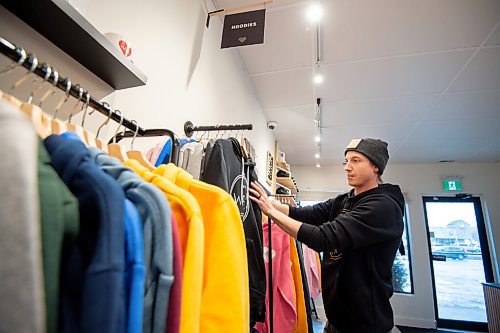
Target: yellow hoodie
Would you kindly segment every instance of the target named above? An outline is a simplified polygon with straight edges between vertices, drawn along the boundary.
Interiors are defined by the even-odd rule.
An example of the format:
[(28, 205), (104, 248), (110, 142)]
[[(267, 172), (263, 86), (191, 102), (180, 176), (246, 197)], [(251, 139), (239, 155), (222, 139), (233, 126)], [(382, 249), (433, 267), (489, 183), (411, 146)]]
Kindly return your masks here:
[(164, 178), (151, 172), (135, 160), (126, 160), (123, 165), (131, 168), (145, 180), (155, 185), (164, 192), (168, 200), (178, 225), (180, 241), (184, 258), (183, 271), (181, 308), (180, 327), (180, 333), (194, 333), (203, 332), (200, 327), (201, 307), (203, 277), (204, 237), (203, 224), (200, 207), (193, 195)]
[(202, 298), (200, 332), (206, 333), (237, 332), (249, 332), (249, 285), (246, 247), (243, 227), (238, 207), (229, 194), (220, 188), (195, 179), (186, 171), (170, 163), (157, 168), (154, 172), (164, 177), (192, 194), (197, 200), (201, 208), (201, 213), (203, 217), (205, 243), (204, 250), (204, 265)]

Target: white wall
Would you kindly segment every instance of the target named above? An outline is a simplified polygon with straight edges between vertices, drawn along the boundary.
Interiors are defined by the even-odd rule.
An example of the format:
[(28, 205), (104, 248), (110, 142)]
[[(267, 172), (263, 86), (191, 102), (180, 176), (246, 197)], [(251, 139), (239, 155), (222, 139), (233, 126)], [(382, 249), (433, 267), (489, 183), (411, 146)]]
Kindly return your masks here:
[[(148, 76), (148, 81), (145, 86), (120, 90), (110, 95), (107, 99), (115, 109), (121, 110), (130, 119), (135, 119), (143, 128), (167, 128), (182, 136), (184, 122), (190, 120), (196, 125), (237, 124), (253, 124), (254, 129), (245, 134), (251, 141), (257, 152), (257, 170), (261, 179), (264, 175), (266, 151), (274, 148), (274, 135), (266, 128), (266, 120), (260, 105), (254, 96), (248, 79), (244, 71), (236, 49), (220, 50), (220, 41), (222, 30), (222, 20), (213, 17), (209, 29), (205, 28), (206, 13), (201, 0), (184, 0), (170, 1), (154, 0), (142, 1), (126, 0), (117, 2), (112, 0), (90, 0), (86, 17), (101, 33), (112, 32), (121, 34), (132, 44), (133, 60), (135, 65)], [(133, 146), (151, 146), (151, 139), (137, 139)], [(113, 134), (116, 125), (108, 131), (108, 136)]]
[[(424, 327), (433, 327), (435, 319), (430, 267), (428, 252), (422, 196), (431, 194), (438, 195), (448, 195), (441, 190), (441, 180), (444, 175), (459, 175), (463, 177), (463, 192), (480, 196), (486, 222), (489, 242), (495, 274), (495, 281), (499, 281), (498, 269), (500, 254), (500, 195), (500, 163), (468, 164), (433, 164), (393, 165), (389, 164), (383, 176), (384, 182), (399, 184), (404, 192), (406, 201), (409, 207), (410, 236), (412, 241), (412, 265), (414, 289), (414, 295), (407, 295), (395, 294), (391, 301), (395, 314), (396, 323), (409, 326)], [(313, 197), (306, 189), (320, 189), (341, 192), (348, 189), (343, 166), (324, 166), (319, 169), (314, 167), (292, 166), (292, 171), (299, 187), (301, 197)], [(337, 195), (334, 193), (323, 193), (323, 198)]]
[[(183, 125), (188, 119), (196, 125), (238, 124), (253, 124), (253, 130), (245, 133), (256, 149), (257, 172), (262, 179), (265, 174), (266, 151), (274, 151), (274, 135), (266, 128), (266, 120), (260, 105), (254, 96), (252, 87), (242, 65), (237, 49), (220, 50), (222, 23), (221, 18), (212, 18), (209, 30), (205, 27), (206, 11), (203, 0), (180, 0), (172, 1), (150, 0), (144, 1), (82, 0), (71, 2), (80, 7), (82, 13), (101, 33), (114, 32), (121, 34), (132, 44), (133, 62), (148, 78), (147, 85), (113, 92), (112, 88), (56, 47), (42, 36), (4, 9), (0, 7), (2, 36), (36, 54), (40, 60), (55, 66), (64, 77), (69, 76), (73, 83), (79, 83), (95, 97), (110, 103), (113, 109), (120, 109), (126, 118), (135, 120), (144, 128), (167, 128), (184, 137)], [(13, 91), (9, 86), (26, 72), (21, 69), (17, 69), (11, 73), (2, 77), (0, 88), (23, 100), (29, 95), (32, 87), (25, 85)], [(86, 128), (94, 132), (106, 118), (97, 112), (86, 120)], [(136, 139), (134, 149), (147, 149), (161, 139)], [(64, 93), (58, 92), (57, 97), (50, 98), (44, 105), (44, 112), (51, 113)], [(108, 139), (115, 133), (118, 124), (111, 122), (101, 132), (100, 137)], [(61, 110), (57, 117), (67, 118), (77, 100), (71, 99)], [(11, 62), (5, 57), (0, 57), (1, 69)], [(81, 119), (81, 113), (73, 119), (78, 123)], [(127, 147), (131, 140), (123, 142)]]

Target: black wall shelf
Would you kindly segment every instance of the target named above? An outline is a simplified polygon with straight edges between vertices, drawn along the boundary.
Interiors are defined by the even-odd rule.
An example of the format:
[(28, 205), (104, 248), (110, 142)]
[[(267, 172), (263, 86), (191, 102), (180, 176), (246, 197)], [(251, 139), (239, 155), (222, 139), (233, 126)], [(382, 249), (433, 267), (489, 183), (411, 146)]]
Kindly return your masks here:
[(90, 23), (75, 9), (66, 0), (0, 0), (0, 4), (50, 41), (116, 90), (145, 85), (147, 81), (147, 77)]

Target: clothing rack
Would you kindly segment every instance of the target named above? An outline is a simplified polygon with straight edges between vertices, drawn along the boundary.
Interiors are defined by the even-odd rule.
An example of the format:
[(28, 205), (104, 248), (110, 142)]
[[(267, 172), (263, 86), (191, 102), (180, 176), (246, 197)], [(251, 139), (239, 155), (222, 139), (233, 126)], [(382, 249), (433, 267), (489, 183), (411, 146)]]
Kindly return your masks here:
[(143, 133), (137, 133), (134, 131), (126, 131), (118, 133), (116, 136), (110, 139), (109, 143), (112, 143), (114, 140), (118, 142), (125, 138), (134, 138), (138, 136), (143, 137), (152, 137), (165, 136), (169, 136), (172, 142), (172, 150), (170, 156), (170, 161), (177, 164), (178, 154), (179, 154), (180, 146), (179, 142), (175, 136), (175, 133), (167, 129), (148, 129), (143, 131)]
[(248, 130), (252, 130), (254, 125), (250, 124), (236, 125), (226, 125), (204, 126), (194, 126), (192, 122), (190, 121), (186, 121), (184, 125), (184, 132), (187, 137), (191, 137), (194, 131), (219, 131)]
[[(46, 64), (38, 64), (38, 60), (34, 54), (28, 54), (24, 49), (13, 44), (1, 37), (0, 38), (0, 52), (15, 62), (20, 66), (24, 67), (34, 74), (35, 74), (42, 78), (46, 81), (51, 82), (56, 86), (70, 95), (76, 98), (82, 98), (81, 93), (81, 88), (79, 84), (73, 85), (69, 78), (62, 78), (54, 68)], [(114, 111), (106, 104), (96, 100), (87, 92), (83, 94), (89, 96), (88, 103), (89, 107), (90, 107), (105, 115), (111, 119), (121, 124), (125, 127), (141, 135), (146, 131), (143, 128), (139, 127), (135, 121), (131, 121)], [(81, 100), (87, 103), (86, 97)]]

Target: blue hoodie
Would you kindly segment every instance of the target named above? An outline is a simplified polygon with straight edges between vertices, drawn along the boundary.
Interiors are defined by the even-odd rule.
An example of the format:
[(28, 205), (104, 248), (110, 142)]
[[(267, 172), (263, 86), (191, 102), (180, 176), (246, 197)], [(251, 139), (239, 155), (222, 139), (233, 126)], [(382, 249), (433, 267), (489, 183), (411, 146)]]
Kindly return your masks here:
[(153, 185), (142, 180), (134, 171), (120, 163), (117, 159), (109, 156), (97, 148), (89, 148), (93, 159), (100, 168), (117, 180), (125, 192), (127, 198), (134, 204), (138, 211), (141, 219), (143, 231), (145, 276), (145, 283), (143, 313), (143, 333), (164, 332), (167, 324), (167, 316), (171, 289), (174, 281), (173, 262), (173, 244), (170, 206), (164, 194)]
[(125, 300), (123, 296), (124, 255), (124, 210), (125, 196), (119, 184), (112, 178), (97, 167), (91, 158), (89, 151), (82, 142), (55, 135), (52, 135), (45, 139), (44, 144), (51, 157), (54, 169), (79, 201), (80, 230), (75, 250), (68, 254), (66, 269), (61, 272), (61, 299), (60, 332), (125, 332)]
[(143, 304), (143, 299), (145, 276), (142, 227), (141, 220), (137, 209), (132, 202), (127, 199), (125, 201), (125, 268), (125, 286), (126, 302), (127, 322), (126, 333), (142, 333), (142, 328)]

